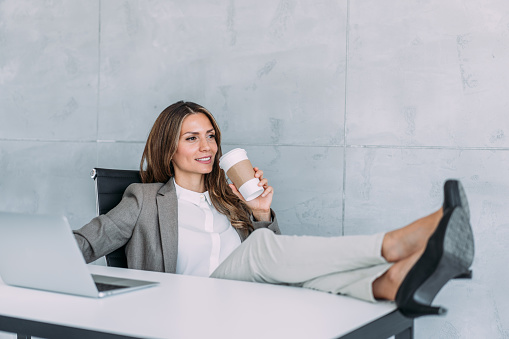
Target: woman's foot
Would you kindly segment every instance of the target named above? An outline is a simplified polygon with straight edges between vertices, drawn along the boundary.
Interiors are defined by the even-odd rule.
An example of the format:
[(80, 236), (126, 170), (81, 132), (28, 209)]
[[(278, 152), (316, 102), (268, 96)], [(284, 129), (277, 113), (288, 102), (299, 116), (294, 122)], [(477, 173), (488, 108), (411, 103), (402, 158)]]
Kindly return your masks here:
[(411, 269), (419, 259), (424, 251), (424, 247), (422, 250), (414, 253), (410, 256), (393, 264), (385, 273), (373, 282), (372, 289), (375, 299), (384, 300), (395, 300), (398, 290), (406, 276)]
[(389, 262), (397, 262), (405, 259), (413, 255), (417, 252), (423, 252), (429, 238), (433, 233), (437, 227), (443, 215), (442, 208), (435, 212), (412, 223), (402, 228), (391, 231), (386, 233), (382, 244), (382, 256)]
[(444, 308), (431, 306), (431, 302), (442, 287), (452, 278), (468, 270), (474, 258), (474, 248), (473, 233), (466, 213), (460, 206), (446, 210), (435, 231), (430, 238), (423, 253), (409, 270), (398, 289), (395, 298), (396, 303), (403, 314), (409, 317), (416, 317), (429, 314), (441, 314), (445, 312)]

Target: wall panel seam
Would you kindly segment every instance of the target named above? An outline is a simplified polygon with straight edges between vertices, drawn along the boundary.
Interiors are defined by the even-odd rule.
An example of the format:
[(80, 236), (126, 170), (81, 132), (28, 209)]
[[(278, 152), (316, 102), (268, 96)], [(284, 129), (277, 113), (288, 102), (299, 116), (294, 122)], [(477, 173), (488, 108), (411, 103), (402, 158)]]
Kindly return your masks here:
[(346, 182), (347, 152), (347, 147), (348, 143), (347, 138), (347, 109), (348, 95), (347, 97), (348, 89), (348, 77), (349, 35), (349, 28), (350, 0), (347, 0), (346, 5), (346, 9), (345, 50), (345, 64), (344, 87), (344, 98), (343, 121), (343, 162), (342, 185), (342, 196), (341, 219), (341, 235), (344, 236), (345, 226), (346, 195)]
[[(97, 56), (98, 60), (97, 77), (97, 96), (96, 119), (96, 138), (98, 142), (99, 136), (99, 120), (100, 110), (101, 76), (101, 0), (98, 0), (98, 45)], [(96, 148), (96, 166), (99, 162), (99, 150), (100, 149)]]
[[(317, 148), (333, 148), (354, 149), (358, 149), (367, 148), (372, 149), (419, 150), (441, 150), (464, 151), (509, 151), (509, 147), (457, 146), (431, 146), (427, 145), (421, 146), (397, 145), (362, 145), (358, 144), (354, 145), (342, 145), (320, 144), (313, 144), (277, 143), (279, 144), (269, 143), (264, 144), (262, 143), (253, 144), (247, 143), (227, 143), (223, 142), (221, 146), (233, 146), (256, 147), (294, 147)], [(111, 143), (134, 144), (145, 144), (147, 140), (103, 139), (56, 139), (34, 138), (0, 138), (0, 142), (43, 142), (88, 143)]]

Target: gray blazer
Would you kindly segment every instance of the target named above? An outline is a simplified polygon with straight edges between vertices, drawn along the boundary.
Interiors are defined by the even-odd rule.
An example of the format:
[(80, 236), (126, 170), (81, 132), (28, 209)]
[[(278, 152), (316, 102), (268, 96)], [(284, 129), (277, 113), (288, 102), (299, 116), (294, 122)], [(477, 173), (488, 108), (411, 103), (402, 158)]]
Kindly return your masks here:
[[(162, 272), (175, 273), (177, 260), (178, 246), (178, 204), (175, 187), (172, 179), (165, 184), (160, 183), (140, 184), (131, 184), (126, 190), (120, 203), (106, 214), (98, 216), (80, 229), (73, 231), (79, 246), (87, 263), (95, 260), (126, 244), (127, 263), (129, 268)], [(252, 220), (254, 229), (263, 228), (268, 228), (280, 235), (280, 232), (275, 215), (272, 211), (272, 222), (261, 222)], [(246, 235), (238, 231), (241, 241), (245, 241)]]

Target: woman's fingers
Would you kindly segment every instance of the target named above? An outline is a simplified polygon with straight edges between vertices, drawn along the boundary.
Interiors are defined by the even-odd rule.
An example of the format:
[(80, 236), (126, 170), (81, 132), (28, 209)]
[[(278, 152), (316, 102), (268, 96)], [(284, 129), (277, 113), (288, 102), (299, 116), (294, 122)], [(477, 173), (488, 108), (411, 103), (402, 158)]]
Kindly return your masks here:
[(233, 184), (229, 184), (229, 186), (234, 194), (240, 199), (244, 201), (245, 201), (245, 200), (237, 189), (235, 185)]
[(261, 180), (263, 179), (263, 174), (264, 172), (257, 167), (252, 168), (254, 169), (255, 173), (255, 177)]
[(265, 197), (270, 194), (273, 194), (274, 191), (272, 186), (267, 186), (264, 191), (261, 196), (264, 197)]
[(259, 181), (261, 182), (258, 183), (258, 187), (259, 186), (266, 188), (268, 185), (268, 180), (265, 178)]

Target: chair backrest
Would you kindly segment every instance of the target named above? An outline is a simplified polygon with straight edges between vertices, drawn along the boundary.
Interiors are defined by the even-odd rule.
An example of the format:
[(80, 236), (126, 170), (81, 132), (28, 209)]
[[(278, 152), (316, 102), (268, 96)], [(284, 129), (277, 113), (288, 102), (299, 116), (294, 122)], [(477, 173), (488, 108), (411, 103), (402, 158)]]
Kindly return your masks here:
[[(138, 170), (124, 170), (100, 168), (94, 168), (91, 173), (91, 177), (95, 180), (96, 202), (96, 207), (97, 215), (105, 214), (114, 207), (121, 201), (124, 192), (131, 183), (140, 183), (141, 181), (140, 175)], [(127, 259), (125, 253), (125, 246), (123, 246), (106, 255), (107, 266), (127, 268)]]

